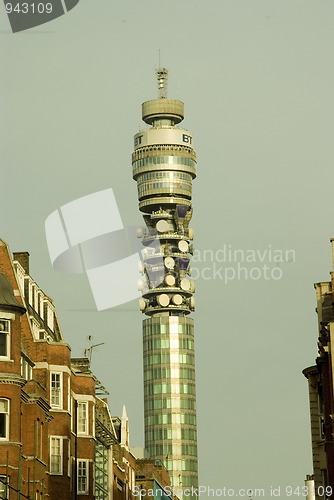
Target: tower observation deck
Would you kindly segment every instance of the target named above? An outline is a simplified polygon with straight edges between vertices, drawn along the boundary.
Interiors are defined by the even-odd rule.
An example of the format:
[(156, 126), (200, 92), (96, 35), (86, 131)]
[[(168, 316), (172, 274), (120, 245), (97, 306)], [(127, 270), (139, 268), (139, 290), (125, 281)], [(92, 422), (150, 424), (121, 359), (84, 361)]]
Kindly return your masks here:
[(194, 321), (188, 316), (196, 308), (194, 299), (195, 283), (191, 279), (190, 257), (193, 252), (193, 229), (189, 228), (192, 212), (192, 181), (196, 176), (196, 154), (193, 148), (193, 135), (187, 130), (175, 126), (184, 119), (184, 104), (180, 101), (167, 98), (167, 69), (157, 69), (158, 87), (158, 99), (142, 103), (142, 118), (150, 127), (134, 136), (134, 152), (132, 156), (133, 178), (137, 181), (139, 208), (143, 215), (146, 226), (138, 235), (146, 247), (144, 261), (139, 263), (143, 279), (137, 284), (142, 293), (140, 309), (148, 316), (143, 322), (145, 446), (152, 458), (161, 460), (169, 473), (172, 485), (176, 488), (198, 487), (195, 372), (194, 351)]

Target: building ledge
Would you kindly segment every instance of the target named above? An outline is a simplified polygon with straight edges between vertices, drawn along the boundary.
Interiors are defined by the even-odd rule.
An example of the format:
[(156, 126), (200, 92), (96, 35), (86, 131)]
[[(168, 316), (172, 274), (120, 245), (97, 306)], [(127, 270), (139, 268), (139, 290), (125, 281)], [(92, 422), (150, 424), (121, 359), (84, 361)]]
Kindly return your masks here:
[(5, 373), (1, 372), (0, 375), (0, 384), (10, 384), (19, 385), (22, 387), (25, 385), (26, 381), (22, 376), (14, 373)]
[(306, 368), (302, 370), (302, 373), (308, 380), (309, 376), (318, 374), (318, 370), (317, 365), (313, 365), (311, 366)]

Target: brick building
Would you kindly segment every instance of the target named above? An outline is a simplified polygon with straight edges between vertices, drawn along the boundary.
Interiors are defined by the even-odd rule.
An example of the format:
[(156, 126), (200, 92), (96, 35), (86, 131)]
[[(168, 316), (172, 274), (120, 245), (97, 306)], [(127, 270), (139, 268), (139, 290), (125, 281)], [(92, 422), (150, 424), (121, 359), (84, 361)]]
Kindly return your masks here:
[[(111, 415), (106, 399), (101, 399), (97, 394), (100, 384), (91, 371), (88, 358), (71, 359), (71, 347), (64, 341), (53, 301), (33, 280), (29, 272), (29, 256), (28, 252), (14, 253), (12, 258), (7, 244), (0, 239), (0, 498), (14, 499), (18, 497), (39, 500), (45, 498), (66, 500), (81, 497), (88, 500), (133, 500), (137, 473), (137, 461), (129, 448), (129, 436), (128, 421), (125, 408), (121, 419)], [(169, 485), (169, 477), (165, 470), (165, 475), (159, 476), (162, 487)], [(153, 465), (157, 470), (159, 475), (160, 465)]]
[[(330, 486), (334, 490), (334, 444), (333, 440), (334, 428), (334, 389), (333, 385), (334, 363), (334, 275), (331, 271), (331, 282), (319, 282), (314, 285), (317, 299), (318, 333), (318, 353), (315, 364), (303, 370), (303, 374), (308, 379), (312, 447), (313, 469), (313, 475), (315, 499), (325, 498), (329, 497)], [(334, 240), (331, 240), (333, 254), (334, 258)]]

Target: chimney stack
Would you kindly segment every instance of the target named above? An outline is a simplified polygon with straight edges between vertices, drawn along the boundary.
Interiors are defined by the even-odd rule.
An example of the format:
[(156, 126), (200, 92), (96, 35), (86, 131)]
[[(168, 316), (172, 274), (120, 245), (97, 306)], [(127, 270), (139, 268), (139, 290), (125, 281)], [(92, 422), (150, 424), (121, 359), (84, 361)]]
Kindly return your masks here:
[(29, 252), (25, 251), (27, 252), (14, 252), (13, 255), (14, 260), (18, 261), (28, 275), (30, 274), (29, 271), (29, 259), (30, 255)]

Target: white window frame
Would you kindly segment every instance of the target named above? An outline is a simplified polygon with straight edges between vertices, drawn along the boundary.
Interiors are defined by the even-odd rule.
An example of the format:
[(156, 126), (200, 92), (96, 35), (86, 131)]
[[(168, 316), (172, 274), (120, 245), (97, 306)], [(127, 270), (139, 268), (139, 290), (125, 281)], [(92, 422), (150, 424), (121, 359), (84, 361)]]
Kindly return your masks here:
[(7, 412), (0, 412), (5, 415), (6, 415), (5, 420), (5, 436), (3, 437), (0, 436), (0, 441), (9, 441), (9, 431), (10, 413), (10, 400), (7, 398), (0, 398), (0, 402), (2, 401), (6, 401), (7, 403)]
[(71, 477), (71, 438), (68, 438), (68, 469), (67, 473), (68, 477)]
[(48, 327), (50, 328), (50, 330), (54, 331), (54, 309), (51, 305), (51, 304), (48, 300), (44, 299), (44, 308), (46, 305), (46, 313), (44, 318)]
[(117, 488), (119, 491), (123, 491), (124, 486), (124, 482), (118, 477), (116, 477), (116, 480)]
[(44, 318), (44, 297), (41, 291), (39, 293), (39, 315), (43, 320)]
[[(87, 459), (78, 459), (77, 464), (77, 491), (78, 495), (88, 495), (89, 493), (89, 460)], [(80, 475), (80, 466), (82, 465), (85, 464), (85, 472), (86, 472), (85, 476)], [(80, 484), (80, 478), (85, 477), (85, 489), (80, 489), (81, 485)]]
[(39, 314), (39, 291), (37, 286), (35, 283), (34, 292), (34, 307), (35, 311)]
[(71, 379), (70, 375), (68, 375), (67, 382), (68, 386), (67, 387), (67, 408), (69, 413), (71, 414), (72, 409), (71, 406)]
[(74, 427), (75, 409), (75, 401), (73, 396), (71, 394), (71, 409), (70, 413), (71, 417), (71, 431), (74, 431)]
[(0, 361), (5, 360), (9, 360), (10, 358), (10, 346), (11, 328), (11, 323), (9, 319), (0, 317), (0, 321), (4, 321), (8, 323), (8, 331), (5, 331), (6, 337), (6, 354), (4, 355), (0, 355)]
[[(50, 475), (63, 475), (63, 438), (62, 436), (58, 436), (52, 435), (54, 436), (50, 436), (50, 472), (49, 470)], [(59, 464), (58, 471), (56, 472), (52, 470), (52, 459), (55, 455), (52, 453), (53, 449), (52, 443), (56, 440), (58, 441), (60, 446), (59, 447), (60, 451), (59, 454), (60, 460)]]
[(32, 329), (32, 332), (35, 340), (39, 340), (39, 331), (40, 327), (38, 322), (35, 318), (34, 316), (29, 316), (30, 321)]
[(31, 306), (32, 306), (32, 284), (31, 279), (28, 278), (28, 301)]
[(25, 357), (21, 355), (21, 376), (28, 381), (31, 380), (32, 380), (32, 366)]
[(42, 421), (41, 424), (41, 428), (40, 445), (40, 457), (42, 461), (43, 459), (43, 433), (44, 425)]
[[(51, 371), (50, 374), (50, 404), (51, 408), (63, 409), (63, 373), (61, 372)], [(52, 402), (53, 396), (52, 391), (53, 393), (54, 388), (52, 386), (52, 376), (55, 375), (59, 375), (60, 384), (59, 391), (59, 404), (55, 404)]]
[[(89, 431), (88, 427), (89, 423), (88, 414), (89, 407), (88, 405), (88, 401), (77, 401), (77, 423), (78, 435), (88, 435), (88, 431)], [(84, 419), (81, 415), (81, 409), (82, 409), (85, 408), (85, 417)], [(83, 426), (80, 425), (83, 424)]]
[(92, 418), (92, 434), (95, 439), (96, 434), (95, 425), (96, 427), (95, 416), (95, 403), (93, 403)]
[(134, 492), (135, 486), (135, 469), (131, 469), (132, 473), (132, 489)]

